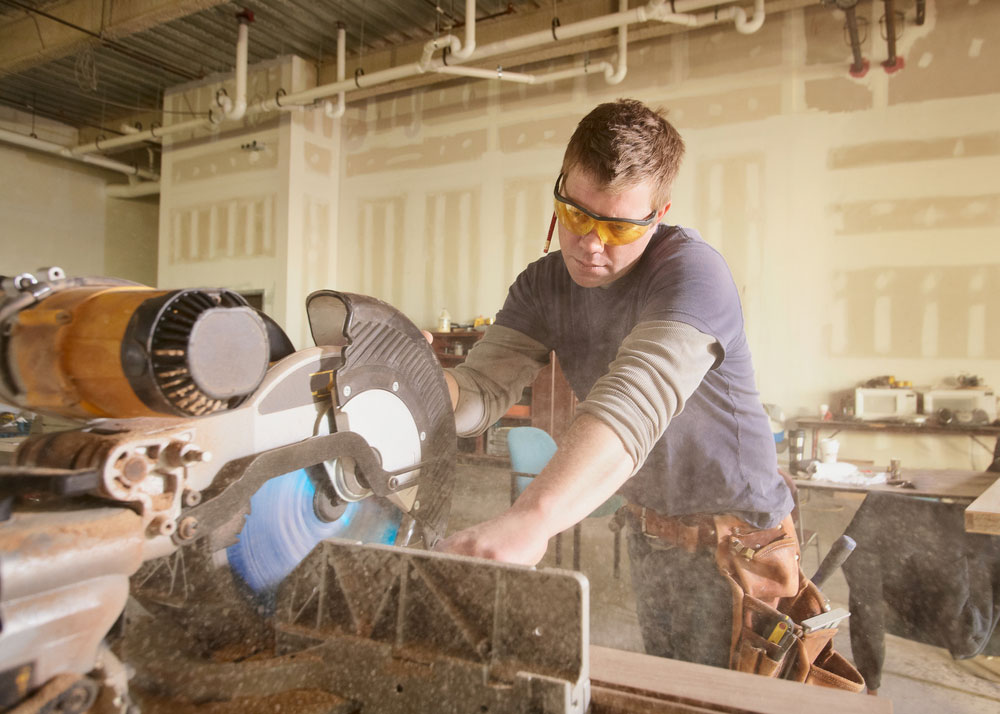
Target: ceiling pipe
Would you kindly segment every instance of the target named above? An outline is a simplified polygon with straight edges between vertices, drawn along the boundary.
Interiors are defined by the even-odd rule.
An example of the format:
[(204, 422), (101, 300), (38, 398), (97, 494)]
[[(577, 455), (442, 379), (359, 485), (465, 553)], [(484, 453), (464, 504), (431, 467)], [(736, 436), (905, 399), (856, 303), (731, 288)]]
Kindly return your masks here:
[[(470, 5), (473, 11), (467, 14), (467, 42), (456, 52), (450, 52), (447, 59), (432, 57), (434, 51), (446, 45), (436, 39), (426, 44), (420, 61), (401, 65), (367, 75), (359, 70), (351, 81), (338, 78), (337, 82), (265, 100), (246, 109), (245, 114), (304, 108), (323, 98), (408, 78), (474, 60), (479, 61), (498, 55), (526, 50), (547, 44), (607, 30), (626, 27), (631, 24), (655, 21), (693, 27), (717, 21), (714, 11), (700, 16), (690, 13), (716, 5), (719, 0), (650, 0), (646, 5), (496, 42), (480, 47), (474, 47), (474, 0), (467, 0), (467, 12)], [(72, 151), (76, 154), (85, 154), (134, 144), (218, 123), (226, 115), (223, 110), (220, 118), (211, 110), (208, 118), (198, 118), (109, 140), (101, 140), (75, 147)], [(624, 65), (625, 60), (623, 52), (619, 59), (619, 70), (609, 75), (613, 79)], [(758, 13), (756, 9), (751, 24), (757, 24)], [(471, 46), (468, 57), (455, 56), (463, 53)], [(216, 99), (224, 109), (225, 96)], [(429, 45), (431, 58), (425, 61)], [(763, 22), (762, 6), (759, 15)]]
[(246, 115), (247, 105), (248, 42), (249, 23), (253, 21), (253, 14), (246, 9), (237, 14), (239, 24), (236, 51), (235, 82), (236, 99), (231, 101), (225, 96), (223, 106), (225, 120), (234, 121), (242, 119)]
[[(607, 83), (613, 85), (619, 84), (625, 78), (627, 71), (627, 25), (621, 25), (618, 29), (618, 65), (617, 70), (613, 69), (609, 64), (605, 71), (605, 78)], [(619, 13), (624, 12), (628, 10), (628, 0), (619, 0)]]
[(72, 153), (79, 156), (129, 146), (149, 140), (157, 140), (169, 135), (184, 131), (203, 127), (217, 122), (212, 119), (213, 113), (210, 109), (209, 118), (201, 117), (169, 125), (165, 127), (152, 128), (140, 132), (111, 139), (97, 139), (92, 142), (74, 147)]
[(465, 0), (465, 42), (463, 43), (456, 37), (450, 34), (435, 39), (425, 45), (421, 61), (422, 66), (427, 67), (430, 63), (434, 52), (439, 49), (443, 49), (451, 54), (447, 61), (464, 60), (470, 58), (476, 47), (475, 33), (476, 11), (476, 0)]
[(216, 103), (220, 111), (209, 110), (208, 117), (201, 117), (110, 139), (99, 139), (89, 143), (77, 146), (72, 149), (74, 154), (81, 155), (105, 151), (171, 135), (177, 133), (220, 123), (224, 120), (236, 120), (244, 118), (247, 111), (248, 31), (249, 23), (253, 21), (253, 14), (248, 11), (243, 11), (236, 16), (239, 22), (236, 52), (235, 82), (236, 98), (231, 100), (222, 89), (216, 94)]
[(883, 0), (885, 9), (885, 24), (888, 56), (886, 61), (881, 64), (886, 72), (891, 74), (903, 68), (904, 64), (903, 57), (897, 56), (896, 43), (896, 22), (894, 0)]
[(153, 181), (159, 181), (159, 175), (153, 172), (140, 169), (136, 166), (117, 161), (100, 156), (82, 155), (76, 155), (70, 148), (51, 142), (24, 135), (4, 129), (0, 129), (0, 141), (26, 148), (85, 163), (102, 168)]
[(609, 75), (615, 74), (615, 69), (610, 62), (604, 61), (585, 65), (539, 75), (535, 75), (536, 83), (543, 83), (559, 81), (583, 75), (600, 72), (604, 74), (606, 80)]
[[(536, 75), (513, 72), (505, 72), (499, 65), (495, 71), (483, 68), (445, 66), (437, 69), (437, 73), (491, 80), (509, 81), (526, 84), (538, 84), (559, 81), (600, 71), (604, 74), (606, 81), (613, 85), (620, 83), (627, 73), (627, 26), (623, 25), (618, 27), (618, 67), (616, 68), (609, 62), (587, 63), (582, 66)], [(619, 11), (623, 12), (628, 10), (628, 0), (619, 0)]]
[(752, 18), (748, 20), (746, 12), (742, 7), (736, 7), (730, 8), (734, 15), (734, 23), (737, 31), (743, 34), (752, 34), (759, 30), (763, 25), (765, 19), (764, 0), (755, 0), (754, 5)]
[(476, 47), (476, 0), (466, 0), (465, 7), (465, 42), (459, 49), (451, 47), (451, 54), (453, 58), (461, 60), (468, 59), (473, 53)]
[(445, 66), (436, 70), (437, 73), (442, 74), (481, 79), (507, 81), (526, 84), (535, 84), (537, 80), (535, 76), (529, 74), (514, 72), (506, 72), (499, 66), (494, 70), (482, 68)]
[[(675, 0), (672, 4), (679, 8), (678, 12), (671, 12), (669, 0), (650, 0), (649, 4), (622, 12), (614, 13), (505, 40), (478, 47), (471, 59), (478, 61), (502, 54), (525, 50), (551, 43), (554, 37), (558, 41), (612, 29), (625, 25), (650, 21), (678, 23), (691, 26), (698, 25), (698, 16), (681, 13), (689, 9), (702, 9), (715, 4), (719, 0)], [(410, 77), (430, 71), (436, 72), (442, 67), (469, 62), (449, 56), (447, 66), (442, 59), (432, 59), (425, 67), (422, 61), (398, 66), (370, 74), (357, 76), (353, 79), (320, 86), (289, 95), (282, 100), (288, 103), (307, 103), (343, 90), (348, 92)]]
[(861, 78), (866, 74), (869, 68), (869, 62), (863, 58), (860, 43), (860, 36), (855, 8), (860, 0), (821, 0), (824, 5), (833, 6), (845, 13), (845, 24), (848, 34), (853, 60), (848, 73), (855, 78)]
[[(342, 82), (345, 78), (346, 72), (346, 30), (343, 23), (338, 23), (337, 42), (337, 78), (338, 82)], [(345, 93), (343, 90), (337, 94), (336, 108), (331, 100), (323, 100), (323, 110), (325, 115), (332, 119), (337, 119), (343, 116), (346, 110)]]

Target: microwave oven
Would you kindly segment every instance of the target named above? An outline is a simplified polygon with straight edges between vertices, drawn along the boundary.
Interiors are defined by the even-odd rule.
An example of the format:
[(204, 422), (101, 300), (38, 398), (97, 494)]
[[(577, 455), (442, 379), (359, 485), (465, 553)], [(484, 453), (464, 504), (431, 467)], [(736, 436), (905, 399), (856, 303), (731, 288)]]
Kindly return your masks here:
[(855, 417), (864, 420), (878, 420), (909, 417), (918, 413), (918, 398), (915, 390), (898, 388), (855, 388)]
[(960, 418), (966, 415), (971, 418), (975, 412), (980, 410), (985, 413), (987, 422), (992, 422), (997, 419), (997, 404), (995, 392), (990, 389), (940, 389), (923, 392), (923, 413), (930, 415), (936, 414), (942, 409), (947, 409)]

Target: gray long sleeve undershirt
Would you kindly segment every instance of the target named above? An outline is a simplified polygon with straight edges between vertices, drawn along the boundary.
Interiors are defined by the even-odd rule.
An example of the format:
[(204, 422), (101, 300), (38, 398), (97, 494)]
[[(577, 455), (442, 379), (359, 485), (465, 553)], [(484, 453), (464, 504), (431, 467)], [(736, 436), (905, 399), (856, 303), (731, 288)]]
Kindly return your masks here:
[[(674, 321), (648, 321), (636, 325), (623, 342), (607, 373), (596, 382), (587, 397), (578, 407), (580, 412), (591, 414), (609, 426), (617, 435), (638, 469), (673, 417), (681, 412), (686, 401), (699, 385), (707, 372), (721, 359), (722, 348), (714, 338), (685, 323)], [(465, 362), (451, 371), (459, 387), (459, 397), (455, 412), (457, 432), (463, 437), (480, 433), (500, 418), (519, 399), (524, 389), (547, 363), (549, 350), (541, 343), (515, 330), (495, 324), (470, 352)]]

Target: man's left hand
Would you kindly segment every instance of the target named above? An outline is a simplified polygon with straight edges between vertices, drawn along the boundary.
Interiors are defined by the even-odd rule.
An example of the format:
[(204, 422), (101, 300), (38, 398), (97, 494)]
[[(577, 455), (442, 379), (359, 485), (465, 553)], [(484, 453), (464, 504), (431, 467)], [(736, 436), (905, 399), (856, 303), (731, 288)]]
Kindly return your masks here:
[(498, 517), (455, 533), (436, 544), (433, 550), (472, 556), (525, 565), (536, 565), (545, 554), (549, 538), (537, 522), (533, 522), (524, 515), (508, 511)]

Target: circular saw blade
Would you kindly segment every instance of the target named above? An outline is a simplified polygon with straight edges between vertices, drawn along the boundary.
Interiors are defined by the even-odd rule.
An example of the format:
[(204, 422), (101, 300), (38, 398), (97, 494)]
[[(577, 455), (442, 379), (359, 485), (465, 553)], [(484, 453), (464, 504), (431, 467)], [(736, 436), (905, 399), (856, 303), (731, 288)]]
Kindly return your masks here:
[(341, 538), (370, 543), (390, 544), (395, 540), (402, 514), (397, 508), (381, 499), (371, 497), (349, 504), (341, 517), (332, 522), (324, 522), (315, 515), (313, 508), (315, 486), (304, 469), (270, 479), (251, 498), (251, 510), (236, 543), (226, 550), (231, 569), (256, 593), (266, 593), (280, 584), (322, 539)]
[[(322, 522), (313, 512), (314, 483), (305, 471), (296, 471), (270, 480), (251, 497), (251, 508), (238, 542), (226, 551), (232, 568), (257, 594), (274, 590), (322, 539), (336, 537), (371, 543), (393, 543), (402, 518), (401, 509), (406, 510), (420, 527), (426, 545), (430, 546), (445, 530), (454, 479), (455, 430), (448, 389), (439, 364), (423, 335), (404, 315), (386, 303), (370, 297), (324, 290), (312, 293), (306, 301), (310, 327), (317, 345), (341, 346), (341, 364), (336, 369), (331, 392), (333, 408), (344, 418), (335, 424), (364, 438), (386, 470), (419, 482), (383, 498), (370, 494), (350, 503), (336, 522)], [(335, 426), (322, 420), (302, 426), (315, 436)], [(329, 478), (330, 462), (312, 467), (326, 471), (316, 482)], [(405, 470), (420, 462), (419, 470)]]

